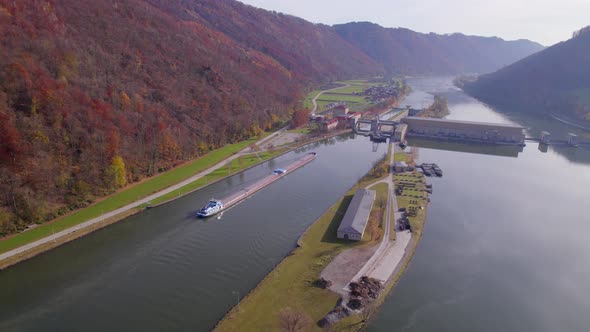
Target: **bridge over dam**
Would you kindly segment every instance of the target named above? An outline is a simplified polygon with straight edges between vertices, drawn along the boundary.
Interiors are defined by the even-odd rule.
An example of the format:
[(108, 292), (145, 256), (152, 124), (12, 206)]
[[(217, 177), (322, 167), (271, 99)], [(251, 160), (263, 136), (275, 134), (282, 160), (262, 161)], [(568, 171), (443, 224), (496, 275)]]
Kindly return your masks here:
[(355, 133), (363, 135), (370, 136), (372, 140), (380, 141), (384, 141), (388, 138), (392, 139), (395, 135), (396, 128), (401, 124), (395, 121), (375, 119), (358, 119), (355, 125)]
[(427, 138), (433, 138), (439, 140), (464, 141), (499, 144), (518, 145), (524, 145), (525, 140), (524, 127), (507, 124), (497, 124), (481, 122), (451, 120), (405, 116), (398, 119), (398, 121), (371, 119), (359, 119), (355, 126), (356, 133), (369, 136), (375, 140), (386, 140), (387, 138), (397, 141), (403, 141), (406, 137)]

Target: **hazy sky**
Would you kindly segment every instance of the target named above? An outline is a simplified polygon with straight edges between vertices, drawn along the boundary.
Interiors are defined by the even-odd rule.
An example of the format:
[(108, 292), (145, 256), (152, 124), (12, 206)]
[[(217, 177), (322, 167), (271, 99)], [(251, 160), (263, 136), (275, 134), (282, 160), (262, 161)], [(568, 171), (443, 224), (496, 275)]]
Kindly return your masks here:
[(548, 46), (570, 38), (572, 32), (590, 24), (590, 0), (421, 0), (239, 0), (255, 6), (294, 15), (315, 23), (335, 24), (356, 21), (370, 21), (386, 27), (403, 27), (422, 32), (450, 33), (459, 32), (471, 35), (496, 36), (510, 40), (524, 38), (532, 40)]

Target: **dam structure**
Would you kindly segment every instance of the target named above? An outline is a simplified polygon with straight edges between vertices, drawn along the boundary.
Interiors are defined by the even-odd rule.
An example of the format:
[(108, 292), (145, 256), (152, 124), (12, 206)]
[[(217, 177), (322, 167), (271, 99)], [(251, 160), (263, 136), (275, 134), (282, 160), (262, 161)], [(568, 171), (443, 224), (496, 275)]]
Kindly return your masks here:
[(355, 133), (368, 136), (375, 142), (385, 142), (389, 139), (396, 142), (404, 142), (406, 137), (420, 139), (455, 142), (466, 142), (490, 145), (526, 146), (525, 141), (539, 142), (541, 145), (558, 144), (562, 145), (590, 147), (590, 141), (583, 141), (575, 134), (571, 133), (564, 139), (554, 139), (549, 132), (543, 131), (540, 137), (526, 137), (525, 128), (519, 125), (471, 121), (454, 120), (422, 117), (407, 116), (411, 114), (407, 109), (394, 109), (402, 112), (387, 120), (362, 118), (357, 120), (354, 126)]
[(407, 137), (419, 137), (461, 141), (468, 141), (484, 143), (515, 145), (525, 145), (525, 128), (518, 125), (468, 121), (414, 117), (405, 117), (400, 121), (407, 126)]

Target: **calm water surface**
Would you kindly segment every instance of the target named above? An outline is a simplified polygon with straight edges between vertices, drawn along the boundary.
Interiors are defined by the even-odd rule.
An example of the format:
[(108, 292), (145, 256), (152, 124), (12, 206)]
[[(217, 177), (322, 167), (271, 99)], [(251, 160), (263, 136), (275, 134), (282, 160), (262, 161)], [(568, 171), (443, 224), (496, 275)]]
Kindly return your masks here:
[[(396, 289), (389, 297), (368, 331), (590, 331), (590, 252), (590, 214), (586, 203), (590, 194), (590, 152), (583, 149), (550, 147), (546, 154), (540, 151), (537, 144), (531, 143), (516, 157), (475, 154), (472, 146), (430, 143), (429, 148), (420, 148), (420, 160), (437, 162), (444, 172), (444, 178), (429, 180), (435, 185), (423, 238), (409, 267)], [(516, 122), (529, 128), (529, 134), (534, 135), (543, 130), (549, 130), (556, 137), (571, 132), (584, 133), (546, 119), (534, 119), (505, 112), (498, 113), (455, 89), (443, 78), (410, 81), (416, 87), (442, 93), (449, 98), (452, 119), (511, 123)], [(438, 145), (446, 150), (436, 150)]]

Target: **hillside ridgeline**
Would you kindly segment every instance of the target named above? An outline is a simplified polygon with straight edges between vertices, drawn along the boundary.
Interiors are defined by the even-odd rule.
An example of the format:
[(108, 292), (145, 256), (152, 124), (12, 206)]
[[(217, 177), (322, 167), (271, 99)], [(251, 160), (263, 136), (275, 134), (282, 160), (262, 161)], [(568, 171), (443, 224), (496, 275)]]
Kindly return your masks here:
[(483, 75), (474, 80), (462, 82), (463, 89), (470, 94), (490, 104), (512, 108), (517, 111), (551, 114), (568, 118), (586, 124), (590, 123), (590, 26), (575, 33), (573, 38), (555, 45), (490, 74)]
[(542, 45), (526, 40), (506, 41), (496, 37), (489, 37), (469, 36), (458, 33), (446, 35), (432, 33), (426, 34), (403, 28), (385, 28), (373, 23), (365, 22), (354, 22), (333, 26), (337, 33), (343, 38), (363, 51), (378, 63), (382, 64), (389, 73), (398, 74), (423, 75), (443, 75), (465, 73), (485, 73), (493, 71), (510, 64), (543, 49)]

